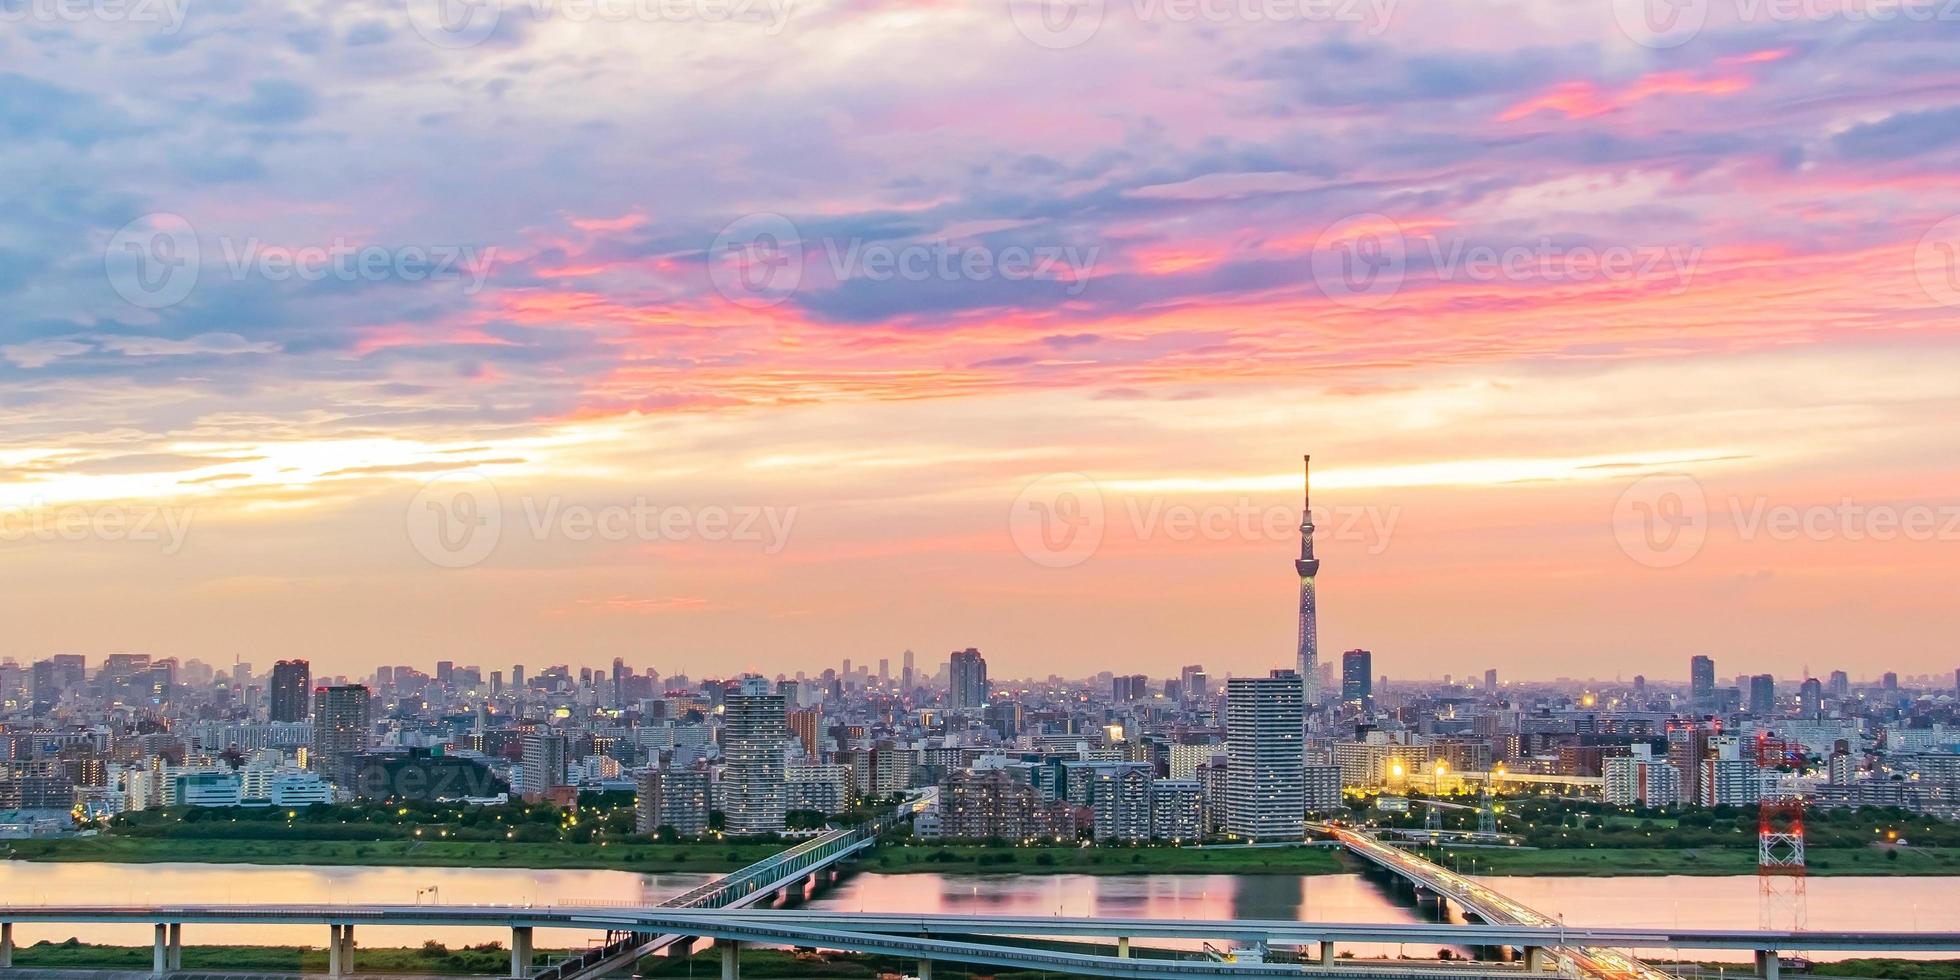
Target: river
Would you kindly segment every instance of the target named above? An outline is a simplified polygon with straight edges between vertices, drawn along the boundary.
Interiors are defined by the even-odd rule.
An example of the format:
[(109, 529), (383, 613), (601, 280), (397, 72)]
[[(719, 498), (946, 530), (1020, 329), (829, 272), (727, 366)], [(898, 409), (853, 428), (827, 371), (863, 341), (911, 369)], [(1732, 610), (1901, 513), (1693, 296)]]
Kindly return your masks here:
[[(226, 903), (277, 902), (652, 904), (709, 879), (707, 875), (501, 869), (0, 862), (0, 900), (10, 904)], [(1349, 874), (1311, 876), (1139, 875), (1135, 876), (868, 874), (853, 875), (810, 905), (851, 911), (1011, 913), (1196, 919), (1263, 918), (1311, 921), (1417, 922), (1421, 912), (1399, 903), (1368, 878)], [(1724, 877), (1484, 878), (1497, 890), (1576, 925), (1753, 928), (1761, 924), (1759, 881), (1753, 876)], [(1927, 877), (1866, 878), (1832, 877), (1809, 880), (1804, 912), (1809, 929), (1960, 930), (1960, 879)], [(432, 937), (453, 945), (508, 940), (507, 930), (362, 927), (358, 941), (368, 947), (415, 946)], [(20, 943), (76, 937), (86, 942), (143, 945), (152, 937), (148, 925), (22, 925), (15, 927)], [(223, 943), (324, 945), (325, 931), (315, 926), (226, 926)], [(585, 945), (583, 933), (550, 933), (537, 937), (540, 947)], [(1790, 903), (1776, 905), (1777, 928), (1789, 928)], [(1361, 955), (1395, 954), (1395, 947), (1356, 950)], [(1434, 949), (1410, 945), (1407, 954), (1428, 956)], [(213, 941), (208, 935), (189, 935), (188, 942)]]

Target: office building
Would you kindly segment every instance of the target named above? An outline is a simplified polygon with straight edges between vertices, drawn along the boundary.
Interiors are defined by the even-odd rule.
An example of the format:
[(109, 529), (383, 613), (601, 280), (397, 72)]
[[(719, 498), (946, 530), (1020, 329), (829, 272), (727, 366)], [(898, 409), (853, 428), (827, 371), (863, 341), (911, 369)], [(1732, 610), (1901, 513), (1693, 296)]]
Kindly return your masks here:
[(1365, 706), (1372, 700), (1372, 653), (1366, 650), (1356, 649), (1344, 653), (1342, 659), (1342, 701), (1355, 706)]

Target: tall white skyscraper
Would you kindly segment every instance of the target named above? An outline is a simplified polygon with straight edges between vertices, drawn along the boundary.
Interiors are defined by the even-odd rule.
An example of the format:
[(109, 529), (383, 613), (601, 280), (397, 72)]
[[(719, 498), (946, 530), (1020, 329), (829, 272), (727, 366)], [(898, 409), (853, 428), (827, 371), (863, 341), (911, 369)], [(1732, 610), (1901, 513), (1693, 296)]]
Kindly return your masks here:
[(738, 693), (729, 694), (724, 701), (723, 738), (726, 831), (732, 835), (756, 835), (782, 832), (785, 828), (785, 753), (787, 738), (785, 699), (766, 678), (751, 676), (742, 679)]
[(1227, 831), (1234, 836), (1258, 841), (1301, 840), (1305, 808), (1303, 738), (1305, 707), (1303, 680), (1294, 670), (1276, 670), (1267, 678), (1231, 678), (1227, 684)]
[(1313, 551), (1313, 525), (1310, 507), (1310, 455), (1303, 457), (1303, 515), (1301, 525), (1301, 554), (1295, 565), (1300, 581), (1297, 665), (1296, 671), (1303, 685), (1305, 704), (1310, 707), (1318, 705), (1321, 700), (1317, 646), (1317, 621), (1315, 591), (1315, 578), (1320, 564)]

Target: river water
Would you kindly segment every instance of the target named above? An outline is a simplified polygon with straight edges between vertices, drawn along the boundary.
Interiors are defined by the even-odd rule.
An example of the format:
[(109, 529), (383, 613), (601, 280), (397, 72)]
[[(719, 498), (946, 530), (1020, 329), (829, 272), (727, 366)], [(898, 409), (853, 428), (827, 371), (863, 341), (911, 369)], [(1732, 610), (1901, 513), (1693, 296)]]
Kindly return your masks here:
[[(0, 863), (0, 904), (300, 903), (375, 903), (652, 904), (711, 878), (696, 874), (647, 875), (613, 871), (538, 871), (517, 869), (293, 867), (203, 864)], [(1161, 875), (885, 875), (857, 874), (810, 902), (811, 906), (853, 911), (1002, 913), (1200, 919), (1240, 918), (1359, 922), (1418, 922), (1423, 914), (1360, 875), (1287, 876)], [(1755, 876), (1726, 877), (1484, 878), (1488, 885), (1573, 925), (1752, 928), (1762, 925), (1762, 896)], [(1832, 878), (1810, 879), (1803, 907), (1808, 928), (1854, 930), (1900, 929), (1960, 931), (1960, 877)], [(509, 940), (505, 929), (363, 926), (357, 940), (368, 947), (415, 946), (432, 937), (451, 945)], [(15, 927), (19, 943), (77, 938), (86, 942), (144, 945), (152, 938), (148, 925), (22, 925)], [(323, 946), (325, 929), (301, 926), (228, 926), (217, 941), (191, 926), (186, 941)], [(583, 946), (590, 936), (557, 932), (538, 936), (539, 946)], [(1790, 928), (1794, 904), (1783, 897), (1772, 903), (1775, 928)], [(1395, 955), (1397, 947), (1356, 948), (1358, 955)], [(1432, 956), (1434, 948), (1411, 945), (1398, 951)]]

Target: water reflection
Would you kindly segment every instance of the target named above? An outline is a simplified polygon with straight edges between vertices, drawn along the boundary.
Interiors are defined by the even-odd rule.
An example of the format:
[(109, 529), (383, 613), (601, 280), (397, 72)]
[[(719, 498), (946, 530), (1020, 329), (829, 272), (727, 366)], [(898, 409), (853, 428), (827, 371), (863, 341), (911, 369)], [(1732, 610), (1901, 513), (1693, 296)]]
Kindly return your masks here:
[[(645, 875), (614, 871), (537, 871), (518, 869), (285, 867), (188, 864), (128, 865), (0, 862), (0, 900), (8, 904), (301, 903), (414, 903), (418, 891), (452, 904), (654, 904), (710, 878), (699, 874)], [(1359, 875), (1294, 876), (1158, 875), (1123, 876), (907, 875), (860, 874), (807, 901), (810, 907), (884, 912), (1005, 914), (1203, 920), (1238, 918), (1349, 922), (1416, 922), (1435, 914), (1410, 903), (1406, 894)], [(1485, 878), (1493, 887), (1531, 906), (1563, 914), (1569, 924), (1756, 929), (1762, 908), (1755, 876), (1717, 878)], [(1959, 878), (1819, 878), (1809, 881), (1805, 918), (1809, 928), (1860, 931), (1887, 929), (1960, 931), (1960, 904), (1950, 900)], [(509, 940), (504, 929), (363, 926), (357, 938), (365, 946), (415, 946), (432, 937), (451, 946)], [(15, 927), (21, 943), (67, 939), (143, 946), (152, 939), (149, 925), (21, 925)], [(225, 926), (219, 938), (193, 926), (188, 941), (320, 946), (325, 930), (315, 926)], [(1358, 955), (1434, 956), (1436, 947), (1352, 947)], [(538, 936), (539, 945), (580, 946), (592, 937), (580, 932), (554, 931)]]

